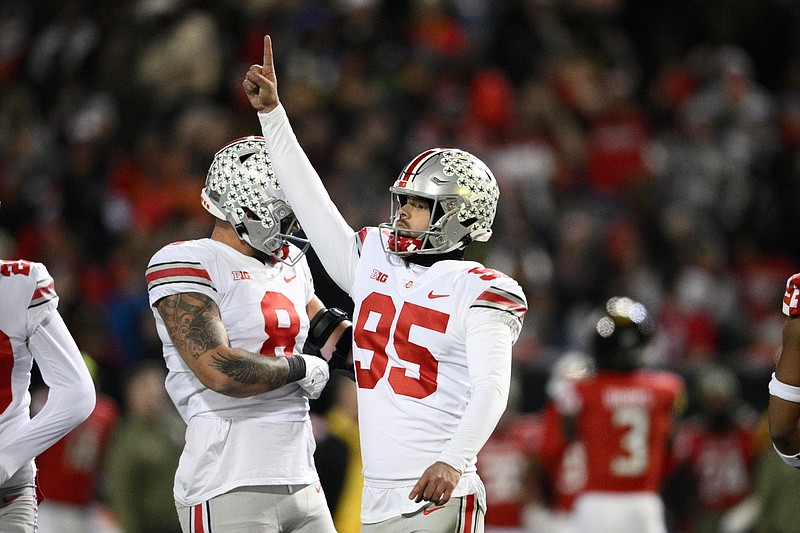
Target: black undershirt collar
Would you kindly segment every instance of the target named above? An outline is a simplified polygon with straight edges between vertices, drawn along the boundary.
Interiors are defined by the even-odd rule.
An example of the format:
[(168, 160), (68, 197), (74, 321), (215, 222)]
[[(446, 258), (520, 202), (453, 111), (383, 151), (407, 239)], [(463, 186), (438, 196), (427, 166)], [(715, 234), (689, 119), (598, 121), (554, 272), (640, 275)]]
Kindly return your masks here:
[(415, 254), (406, 258), (407, 263), (413, 263), (422, 266), (429, 267), (438, 262), (444, 260), (464, 260), (464, 248), (453, 250), (453, 251), (441, 254)]

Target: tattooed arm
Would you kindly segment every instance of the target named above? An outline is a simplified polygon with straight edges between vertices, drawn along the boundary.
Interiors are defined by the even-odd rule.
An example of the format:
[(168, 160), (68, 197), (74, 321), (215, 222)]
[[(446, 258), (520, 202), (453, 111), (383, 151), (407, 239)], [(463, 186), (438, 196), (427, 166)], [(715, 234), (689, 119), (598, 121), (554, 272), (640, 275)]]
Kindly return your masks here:
[(156, 307), (176, 348), (185, 362), (204, 386), (218, 393), (234, 397), (246, 397), (270, 391), (303, 377), (305, 372), (298, 377), (292, 368), (296, 360), (289, 361), (294, 357), (266, 357), (262, 355), (231, 347), (227, 332), (221, 318), (220, 310), (212, 299), (200, 293), (181, 293), (165, 297), (157, 302)]

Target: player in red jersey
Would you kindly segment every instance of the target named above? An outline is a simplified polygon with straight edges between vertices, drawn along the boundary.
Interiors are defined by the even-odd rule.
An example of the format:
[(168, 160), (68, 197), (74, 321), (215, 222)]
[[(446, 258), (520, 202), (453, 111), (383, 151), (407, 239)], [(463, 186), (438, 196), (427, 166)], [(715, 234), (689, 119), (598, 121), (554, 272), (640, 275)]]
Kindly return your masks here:
[[(102, 465), (109, 442), (119, 420), (119, 407), (112, 397), (98, 391), (95, 408), (87, 419), (54, 445), (37, 457), (38, 474), (37, 479), (38, 485), (45, 498), (39, 509), (38, 524), (40, 533), (80, 533), (99, 530), (103, 514), (98, 499), (102, 475)], [(96, 381), (98, 368), (97, 364), (91, 357), (83, 355), (92, 376)], [(48, 394), (45, 389), (34, 395), (33, 402), (38, 411)]]
[(532, 481), (532, 463), (543, 437), (544, 427), (544, 417), (538, 413), (527, 413), (519, 410), (521, 390), (519, 382), (512, 380), (508, 407), (501, 417), (494, 431), (478, 455), (477, 468), (486, 488), (487, 496), (487, 511), (484, 524), (486, 533), (522, 533), (525, 529), (525, 516), (526, 506), (536, 499), (536, 486)]
[(797, 423), (800, 419), (800, 319), (800, 272), (790, 277), (787, 281), (782, 308), (786, 317), (783, 327), (781, 352), (769, 386), (770, 394), (768, 412), (771, 438), (776, 451), (783, 461), (796, 468), (800, 468), (800, 428)]
[(570, 394), (574, 383), (591, 375), (593, 370), (590, 358), (581, 352), (567, 352), (554, 365), (546, 386), (546, 392), (549, 399), (541, 413), (544, 426), (544, 433), (537, 449), (537, 465), (545, 479), (549, 482), (549, 497), (547, 512), (537, 517), (534, 525), (540, 524), (543, 530), (553, 533), (572, 532), (572, 514), (576, 498), (584, 488), (586, 481), (586, 450), (581, 440), (568, 440), (564, 433), (558, 408), (560, 400), (564, 394)]
[(560, 398), (558, 406), (567, 437), (584, 443), (587, 456), (587, 478), (584, 490), (575, 503), (574, 518), (576, 531), (582, 533), (666, 533), (664, 507), (659, 492), (667, 464), (674, 421), (686, 401), (683, 380), (672, 372), (641, 369), (641, 352), (656, 326), (644, 306), (626, 297), (614, 297), (609, 300), (594, 322), (592, 353), (597, 374), (572, 384), (571, 391)]
[[(686, 466), (691, 474), (691, 519), (694, 533), (725, 531), (744, 531), (755, 516), (752, 496), (756, 463), (763, 450), (764, 438), (759, 426), (756, 412), (742, 401), (739, 384), (736, 375), (729, 369), (720, 365), (702, 369), (698, 374), (697, 385), (699, 410), (697, 414), (681, 423), (677, 434), (674, 454), (677, 465)], [(735, 524), (737, 528), (725, 527)]]

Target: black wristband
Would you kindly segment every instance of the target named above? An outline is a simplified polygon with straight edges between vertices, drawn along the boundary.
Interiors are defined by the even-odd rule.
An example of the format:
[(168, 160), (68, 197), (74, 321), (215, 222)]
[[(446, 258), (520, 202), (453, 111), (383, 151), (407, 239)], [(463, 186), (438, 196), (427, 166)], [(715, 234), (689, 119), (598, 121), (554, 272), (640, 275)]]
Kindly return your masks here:
[(298, 355), (293, 355), (285, 357), (289, 366), (289, 371), (287, 377), (287, 383), (295, 382), (305, 377), (306, 373), (306, 362), (304, 358)]

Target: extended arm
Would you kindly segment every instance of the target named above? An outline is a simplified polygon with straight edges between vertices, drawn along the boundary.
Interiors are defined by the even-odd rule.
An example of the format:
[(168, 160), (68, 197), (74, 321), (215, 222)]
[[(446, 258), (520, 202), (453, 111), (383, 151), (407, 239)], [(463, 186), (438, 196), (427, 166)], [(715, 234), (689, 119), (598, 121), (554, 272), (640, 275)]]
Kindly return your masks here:
[(54, 444), (87, 418), (94, 409), (96, 398), (93, 382), (79, 350), (58, 311), (54, 308), (30, 336), (29, 346), (45, 383), (49, 388), (47, 400), (41, 411), (28, 422), (14, 431), (9, 442), (5, 442), (0, 458), (0, 485), (23, 466)]
[(318, 396), (328, 377), (327, 365), (324, 360), (310, 356), (296, 355), (285, 357), (270, 357), (231, 347), (229, 340), (218, 306), (210, 297), (199, 293), (180, 293), (165, 297), (157, 302), (156, 307), (175, 346), (182, 358), (204, 386), (218, 393), (234, 397), (246, 397), (278, 389), (287, 383), (295, 381), (314, 397)]
[(470, 380), (473, 384), (472, 395), (454, 435), (440, 455), (439, 460), (426, 470), (409, 495), (409, 499), (432, 501), (437, 504), (444, 504), (449, 500), (464, 471), (490, 437), (507, 405), (511, 375), (511, 364), (512, 332), (509, 326), (500, 322), (486, 322), (470, 329), (467, 338), (467, 352)]
[(264, 40), (264, 66), (251, 66), (242, 85), (253, 107), (258, 111), (264, 137), (267, 142), (276, 176), (303, 229), (326, 270), (336, 284), (349, 294), (352, 286), (355, 268), (357, 237), (331, 200), (321, 180), (297, 140), (284, 109), (279, 103), (270, 37), (266, 36)]

